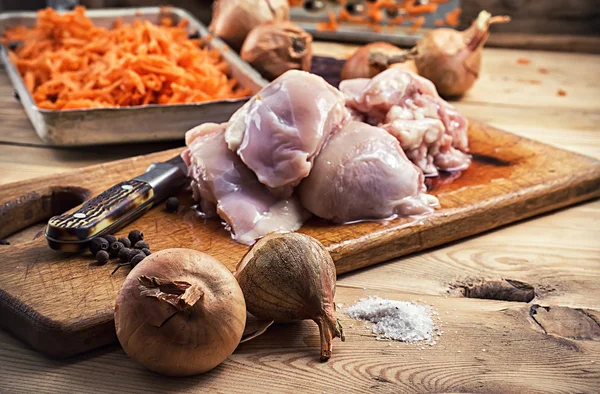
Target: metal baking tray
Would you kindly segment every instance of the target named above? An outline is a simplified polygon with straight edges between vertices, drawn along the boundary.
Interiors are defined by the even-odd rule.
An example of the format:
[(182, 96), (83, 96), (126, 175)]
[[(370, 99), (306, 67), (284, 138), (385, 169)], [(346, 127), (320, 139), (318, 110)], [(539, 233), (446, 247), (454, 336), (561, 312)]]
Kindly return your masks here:
[[(461, 6), (461, 0), (449, 0), (443, 3), (439, 3), (437, 11), (433, 13), (426, 13), (419, 15), (425, 18), (424, 24), (415, 32), (411, 31), (412, 22), (409, 18), (403, 23), (393, 27), (388, 26), (391, 19), (384, 11), (380, 23), (381, 31), (375, 31), (371, 27), (361, 24), (346, 22), (339, 22), (339, 28), (335, 31), (323, 31), (318, 28), (319, 24), (328, 21), (330, 12), (338, 16), (341, 8), (346, 7), (360, 5), (364, 6), (365, 1), (340, 2), (326, 1), (315, 2), (322, 4), (321, 8), (308, 10), (303, 5), (290, 7), (290, 16), (292, 20), (316, 38), (331, 41), (337, 41), (359, 43), (368, 43), (376, 41), (385, 41), (399, 46), (408, 47), (413, 46), (428, 32), (436, 28), (436, 20), (444, 18), (447, 13)], [(421, 0), (422, 5), (428, 1)], [(443, 27), (451, 27), (444, 24)]]
[[(37, 107), (30, 93), (27, 89), (15, 65), (9, 61), (7, 49), (0, 44), (0, 56), (6, 71), (19, 98), (39, 137), (48, 144), (59, 146), (76, 146), (158, 141), (182, 139), (187, 130), (199, 124), (207, 122), (225, 122), (240, 107), (246, 102), (247, 98), (198, 103), (167, 105), (153, 104), (144, 106), (98, 109), (48, 110)], [(188, 29), (190, 34), (198, 33), (204, 39), (209, 33), (205, 26), (185, 10), (177, 8), (142, 7), (136, 8), (87, 10), (86, 14), (97, 26), (110, 27), (117, 17), (127, 24), (136, 20), (147, 20), (158, 24), (160, 17), (171, 17), (175, 23), (182, 19), (189, 20)], [(231, 75), (237, 79), (242, 86), (250, 88), (253, 94), (257, 92), (268, 83), (261, 75), (217, 38), (210, 38), (207, 43), (218, 50), (230, 67)], [(30, 27), (35, 25), (36, 12), (7, 12), (0, 14), (0, 33), (8, 27), (21, 24)]]

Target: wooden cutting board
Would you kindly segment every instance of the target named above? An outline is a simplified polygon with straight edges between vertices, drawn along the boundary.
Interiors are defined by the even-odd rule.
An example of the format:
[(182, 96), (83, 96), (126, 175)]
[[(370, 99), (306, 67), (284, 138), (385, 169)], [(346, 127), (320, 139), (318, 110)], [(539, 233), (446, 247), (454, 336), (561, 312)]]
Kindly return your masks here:
[[(43, 228), (44, 220), (69, 208), (117, 183), (142, 173), (151, 162), (165, 160), (177, 154), (180, 148), (3, 186), (0, 192), (0, 239), (33, 225), (36, 231), (27, 230), (8, 239), (15, 241), (9, 246), (0, 246), (0, 325), (38, 350), (53, 357), (66, 357), (116, 341), (113, 319), (114, 299), (129, 269), (123, 268), (111, 276), (116, 262), (97, 267), (90, 255), (70, 255), (49, 250), (43, 237), (37, 230)], [(463, 173), (427, 180), (432, 193), (439, 198), (442, 208), (424, 219), (399, 219), (383, 223), (370, 222), (337, 226), (312, 218), (300, 231), (318, 238), (330, 250), (340, 274), (473, 235), (513, 222), (588, 199), (600, 196), (600, 161), (529, 140), (473, 121), (469, 130), (470, 143), (474, 159), (473, 165)], [(248, 247), (233, 242), (218, 220), (204, 220), (194, 212), (190, 194), (182, 190), (179, 194), (182, 205), (176, 215), (165, 212), (163, 204), (154, 208), (128, 227), (119, 231), (116, 235), (124, 235), (134, 228), (142, 230), (153, 251), (174, 247), (192, 248), (211, 254), (232, 270)]]

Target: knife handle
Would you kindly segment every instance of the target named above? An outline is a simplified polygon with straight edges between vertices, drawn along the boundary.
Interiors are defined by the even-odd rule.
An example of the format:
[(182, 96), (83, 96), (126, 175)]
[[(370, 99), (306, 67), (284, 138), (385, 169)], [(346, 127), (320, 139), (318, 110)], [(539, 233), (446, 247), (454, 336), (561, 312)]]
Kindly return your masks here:
[(137, 217), (152, 206), (154, 191), (151, 185), (143, 181), (133, 179), (118, 184), (89, 200), (74, 210), (61, 215), (52, 217), (49, 221), (46, 230), (46, 237), (51, 248), (63, 251), (74, 251), (76, 244), (86, 244), (89, 240), (116, 230), (121, 226), (127, 224), (133, 217)]
[(179, 155), (166, 162), (152, 163), (144, 173), (130, 180), (118, 184), (70, 211), (64, 214), (52, 217), (49, 221), (45, 233), (49, 246), (53, 249), (68, 252), (78, 252), (86, 249), (93, 238), (108, 234), (112, 234), (141, 215), (155, 204), (174, 192), (187, 180), (187, 168)]

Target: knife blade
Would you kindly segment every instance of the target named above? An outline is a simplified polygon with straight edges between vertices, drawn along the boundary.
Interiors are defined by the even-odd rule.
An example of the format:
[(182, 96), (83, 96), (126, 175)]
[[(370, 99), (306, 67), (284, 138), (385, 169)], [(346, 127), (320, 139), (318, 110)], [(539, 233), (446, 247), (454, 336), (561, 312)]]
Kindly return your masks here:
[(147, 169), (145, 173), (127, 181), (117, 184), (66, 213), (52, 217), (48, 222), (45, 231), (45, 236), (51, 249), (66, 252), (78, 252), (87, 248), (91, 240), (97, 237), (113, 233), (140, 216), (157, 203), (172, 194), (187, 181), (187, 166), (179, 154), (165, 162), (152, 163)]

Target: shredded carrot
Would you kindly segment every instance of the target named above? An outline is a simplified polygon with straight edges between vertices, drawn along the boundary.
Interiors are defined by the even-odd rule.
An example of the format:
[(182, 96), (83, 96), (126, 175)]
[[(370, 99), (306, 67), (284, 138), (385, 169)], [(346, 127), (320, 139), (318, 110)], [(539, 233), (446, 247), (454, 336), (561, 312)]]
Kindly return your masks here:
[(345, 21), (353, 23), (364, 23), (366, 22), (366, 18), (361, 16), (356, 16), (351, 14), (344, 8), (340, 8), (338, 19), (340, 22)]
[(529, 65), (531, 62), (531, 60), (524, 58), (518, 58), (517, 60), (517, 64), (520, 65)]
[(367, 14), (367, 16), (370, 23), (369, 22), (370, 27), (371, 25), (379, 23), (383, 18), (383, 11), (381, 10), (382, 6), (379, 1), (377, 1), (373, 3), (366, 2)]
[(116, 20), (111, 30), (96, 26), (85, 14), (85, 8), (78, 5), (73, 12), (60, 15), (50, 8), (38, 11), (36, 27), (29, 29), (23, 26), (17, 26), (6, 30), (3, 42), (23, 42), (9, 56), (19, 70), (28, 89), (39, 107), (47, 109), (66, 109), (99, 108), (161, 104), (195, 103), (216, 100), (245, 97), (250, 94), (249, 89), (240, 87), (236, 79), (230, 77), (228, 67), (217, 50), (207, 47), (202, 39), (188, 39), (187, 20), (182, 20), (175, 24), (173, 20), (162, 18), (158, 26), (147, 21), (136, 20), (132, 25)]
[(437, 11), (438, 5), (434, 3), (429, 3), (427, 4), (412, 5), (406, 8), (406, 10), (409, 14), (414, 15), (426, 13), (433, 13)]
[(451, 26), (458, 26), (460, 22), (460, 16), (462, 12), (462, 8), (457, 8), (452, 11), (449, 12), (445, 15), (446, 23)]
[(438, 26), (443, 26), (445, 22), (443, 19), (436, 19), (435, 21), (435, 25)]
[(317, 31), (332, 31), (334, 32), (338, 30), (339, 26), (335, 13), (331, 10), (328, 15), (329, 19), (328, 22), (322, 22), (317, 25)]
[(563, 97), (567, 95), (567, 92), (565, 90), (561, 89), (560, 88), (557, 92), (558, 96), (563, 96)]
[(411, 32), (416, 32), (425, 22), (425, 18), (424, 16), (420, 16), (420, 17), (414, 19), (413, 24), (410, 29)]

